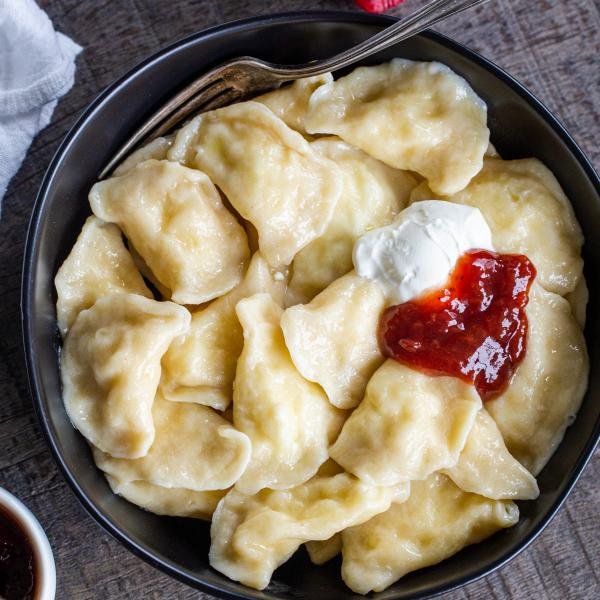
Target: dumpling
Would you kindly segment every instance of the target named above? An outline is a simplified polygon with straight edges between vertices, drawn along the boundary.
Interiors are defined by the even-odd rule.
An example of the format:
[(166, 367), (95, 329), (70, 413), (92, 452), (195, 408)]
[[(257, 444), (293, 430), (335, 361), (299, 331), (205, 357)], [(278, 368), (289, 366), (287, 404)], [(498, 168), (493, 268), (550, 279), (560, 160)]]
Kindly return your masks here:
[(336, 533), (329, 539), (322, 541), (308, 541), (305, 545), (311, 561), (314, 564), (321, 565), (332, 559), (340, 553), (342, 549), (342, 540), (341, 533)]
[(167, 158), (168, 151), (172, 144), (174, 138), (170, 137), (159, 137), (138, 149), (126, 158), (114, 171), (115, 176), (123, 175), (139, 164), (149, 159), (164, 160)]
[(416, 62), (399, 58), (378, 66), (357, 68), (348, 75), (318, 88), (311, 96), (305, 122), (308, 133), (334, 134), (394, 168), (414, 171), (426, 178), (431, 188), (438, 193), (449, 194), (462, 190), (480, 169), (489, 141), (489, 131), (486, 125), (487, 113), (486, 105), (476, 94), (465, 80), (444, 65), (436, 62)]
[(153, 443), (146, 455), (136, 459), (115, 458), (97, 449), (93, 450), (94, 460), (99, 468), (122, 483), (141, 481), (167, 488), (183, 488), (195, 491), (204, 491), (229, 488), (235, 483), (248, 465), (251, 449), (249, 439), (209, 407), (195, 404), (170, 402), (157, 394), (152, 408), (155, 436)]
[(181, 304), (198, 304), (222, 295), (238, 284), (241, 279), (249, 257), (248, 243), (244, 229), (224, 206), (219, 193), (204, 173), (167, 161), (148, 160), (137, 165), (125, 174), (95, 184), (90, 193), (90, 204), (95, 215), (104, 220), (119, 225), (157, 279), (172, 292), (172, 300)]
[(64, 337), (80, 312), (92, 306), (100, 297), (117, 293), (134, 293), (150, 298), (152, 297), (123, 242), (121, 232), (115, 225), (104, 223), (92, 215), (86, 221), (76, 242), (67, 258), (59, 269), (55, 279), (57, 294), (57, 318), (60, 331)]
[(279, 491), (265, 489), (253, 496), (246, 495), (234, 488), (220, 502), (213, 516), (209, 557), (211, 566), (228, 577), (256, 589), (264, 589), (268, 584), (275, 569), (289, 559), (301, 544), (309, 540), (325, 540), (342, 530), (353, 525), (357, 525), (388, 509), (391, 501), (391, 488), (368, 486), (350, 475), (344, 473), (331, 477), (316, 477), (301, 485), (287, 490)]
[(589, 363), (584, 336), (571, 311), (570, 305), (564, 298), (546, 291), (535, 282), (531, 288), (529, 304), (526, 309), (529, 326), (525, 356), (505, 393), (486, 404), (486, 409), (496, 422), (501, 432), (509, 452), (535, 476), (542, 470), (562, 439), (567, 426), (571, 424), (579, 408), (587, 386)]
[(374, 283), (351, 272), (333, 283), (308, 304), (290, 307), (284, 312), (281, 323), (286, 344), (296, 367), (305, 378), (322, 386), (333, 406), (345, 409), (355, 407), (361, 400), (370, 377), (385, 360), (379, 349), (377, 338), (378, 321), (385, 304), (384, 292)]
[(80, 313), (66, 339), (61, 356), (61, 376), (65, 409), (73, 424), (91, 444), (116, 457), (127, 458), (139, 458), (147, 453), (154, 440), (155, 431), (152, 416), (152, 408), (161, 373), (160, 361), (172, 340), (188, 330), (191, 316), (185, 308), (170, 302), (158, 302), (133, 294), (118, 294), (100, 298), (92, 307)]
[[(311, 561), (318, 566), (330, 560), (340, 553), (342, 549), (342, 536), (341, 532), (326, 540), (320, 541), (308, 541), (305, 545)], [(409, 498), (411, 486), (408, 481), (391, 487), (392, 503), (400, 503), (404, 502)], [(333, 464), (337, 464), (330, 460), (326, 465)], [(322, 469), (319, 473), (326, 470)], [(341, 471), (337, 470), (336, 474)]]
[(437, 563), (451, 556), (466, 546), (479, 542), (501, 529), (515, 525), (519, 517), (518, 507), (510, 500), (493, 500), (477, 495), (464, 492), (444, 475), (434, 474), (426, 480), (413, 482), (410, 499), (402, 504), (392, 504), (388, 511), (378, 515), (362, 525), (345, 530), (342, 534), (342, 579), (356, 593), (365, 594), (371, 591), (381, 591), (408, 573)]
[(236, 488), (250, 495), (264, 488), (283, 489), (298, 485), (311, 478), (328, 458), (328, 446), (337, 437), (346, 415), (331, 405), (323, 391), (316, 385), (304, 379), (295, 368), (285, 345), (279, 322), (283, 310), (266, 294), (258, 294), (238, 302), (236, 310), (244, 331), (244, 348), (238, 361), (233, 396), (233, 421), (236, 428), (248, 435), (252, 444), (252, 454), (249, 465), (236, 484)]
[(306, 134), (304, 121), (308, 106), (309, 99), (313, 92), (320, 86), (333, 81), (333, 77), (330, 72), (325, 74), (296, 80), (291, 84), (255, 98), (254, 101), (258, 102), (266, 106), (290, 128), (304, 135)]
[(245, 297), (262, 292), (270, 294), (278, 304), (282, 304), (285, 288), (285, 275), (270, 268), (260, 253), (255, 253), (242, 282), (226, 295), (216, 300), (206, 307), (193, 313), (189, 332), (173, 342), (162, 361), (163, 371), (161, 383), (161, 390), (165, 397), (172, 401), (200, 403), (223, 411), (230, 404), (237, 360), (242, 350), (243, 342), (242, 328), (234, 310), (238, 301)]
[(157, 486), (143, 481), (121, 482), (107, 474), (106, 478), (113, 492), (134, 504), (150, 512), (160, 515), (195, 518), (206, 520), (210, 520), (213, 513), (218, 503), (225, 494), (226, 490), (203, 491), (201, 492), (179, 488), (169, 488)]
[(330, 450), (330, 456), (344, 468), (366, 482), (375, 485), (394, 485), (406, 480), (423, 479), (433, 472), (456, 464), (481, 405), (481, 400), (473, 386), (453, 377), (427, 375), (389, 359), (375, 373), (367, 386), (365, 398), (346, 422), (339, 437)]
[(586, 281), (584, 276), (582, 275), (573, 291), (565, 295), (565, 297), (571, 306), (573, 314), (577, 322), (582, 329), (585, 328), (587, 307), (589, 299), (589, 292)]
[(332, 218), (325, 232), (297, 254), (292, 265), (292, 276), (290, 284), (290, 293), (296, 299), (306, 303), (335, 280), (352, 270), (352, 252), (355, 241), (368, 230), (389, 224), (406, 205), (410, 192), (417, 184), (416, 179), (408, 173), (394, 169), (336, 138), (327, 138), (311, 143), (312, 147), (320, 154), (334, 161), (340, 168), (343, 175), (343, 189)]
[[(456, 194), (442, 199), (479, 208), (492, 231), (493, 245), (499, 253), (523, 253), (532, 261), (537, 270), (537, 281), (549, 291), (562, 295), (574, 290), (582, 275), (583, 261), (581, 257), (582, 234), (570, 204), (552, 173), (537, 159), (505, 161), (498, 159), (486, 159), (483, 170), (472, 180), (468, 187)], [(437, 198), (423, 183), (412, 192), (411, 201)]]
[(243, 218), (251, 222), (258, 231), (260, 250), (267, 261), (274, 267), (290, 264), (298, 251), (324, 232), (330, 220), (341, 192), (342, 178), (336, 165), (316, 153), (302, 136), (289, 128), (266, 107), (256, 102), (243, 102), (200, 115), (180, 129), (168, 158), (205, 171)]
[(498, 426), (483, 407), (478, 413), (463, 450), (456, 465), (441, 471), (452, 479), (462, 490), (495, 499), (531, 500), (539, 496), (539, 490), (535, 479), (507, 450)]

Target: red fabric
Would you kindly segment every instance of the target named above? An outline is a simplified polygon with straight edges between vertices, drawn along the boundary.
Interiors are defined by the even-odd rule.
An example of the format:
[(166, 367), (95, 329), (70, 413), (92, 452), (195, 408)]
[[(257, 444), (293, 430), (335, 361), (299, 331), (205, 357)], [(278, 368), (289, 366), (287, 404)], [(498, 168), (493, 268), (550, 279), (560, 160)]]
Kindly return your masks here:
[(361, 8), (368, 12), (374, 13), (378, 13), (383, 12), (392, 8), (402, 3), (405, 0), (355, 0), (355, 3)]

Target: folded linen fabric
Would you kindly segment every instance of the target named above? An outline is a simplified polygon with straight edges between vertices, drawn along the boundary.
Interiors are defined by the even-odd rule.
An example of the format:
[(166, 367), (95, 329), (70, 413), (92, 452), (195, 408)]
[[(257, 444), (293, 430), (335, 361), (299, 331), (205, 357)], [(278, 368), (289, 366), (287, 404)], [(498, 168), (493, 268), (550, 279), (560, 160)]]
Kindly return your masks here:
[(38, 7), (34, 0), (0, 0), (0, 205), (9, 182), (20, 166), (35, 135), (49, 123), (59, 98), (73, 86), (75, 67), (75, 58), (82, 48), (65, 35), (56, 32), (46, 13)]

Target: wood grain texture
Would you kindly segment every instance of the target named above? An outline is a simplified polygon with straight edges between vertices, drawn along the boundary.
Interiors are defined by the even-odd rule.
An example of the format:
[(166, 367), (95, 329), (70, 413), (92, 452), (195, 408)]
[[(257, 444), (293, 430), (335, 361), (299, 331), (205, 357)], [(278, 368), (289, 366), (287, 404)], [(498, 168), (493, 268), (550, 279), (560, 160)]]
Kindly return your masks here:
[[(52, 124), (38, 136), (5, 198), (0, 229), (0, 326), (3, 334), (0, 338), (0, 485), (17, 494), (32, 509), (48, 533), (55, 555), (58, 574), (58, 599), (206, 599), (211, 598), (174, 581), (139, 560), (101, 530), (82, 509), (55, 467), (36, 423), (27, 384), (21, 345), (19, 300), (21, 268), (25, 233), (33, 201), (44, 171), (63, 136), (86, 104), (107, 84), (161, 46), (194, 31), (220, 22), (262, 14), (303, 9), (354, 9), (349, 0), (162, 0), (40, 0), (59, 30), (75, 38), (86, 50), (79, 56), (75, 88), (59, 103)], [(560, 117), (596, 166), (600, 163), (599, 129), (600, 115), (600, 8), (597, 0), (495, 0), (440, 26), (440, 30), (498, 63), (525, 84)], [(600, 456), (598, 451), (562, 510), (536, 542), (511, 563), (485, 579), (442, 597), (446, 600), (491, 598), (593, 600), (600, 596)], [(423, 2), (409, 0), (392, 13), (402, 15)]]

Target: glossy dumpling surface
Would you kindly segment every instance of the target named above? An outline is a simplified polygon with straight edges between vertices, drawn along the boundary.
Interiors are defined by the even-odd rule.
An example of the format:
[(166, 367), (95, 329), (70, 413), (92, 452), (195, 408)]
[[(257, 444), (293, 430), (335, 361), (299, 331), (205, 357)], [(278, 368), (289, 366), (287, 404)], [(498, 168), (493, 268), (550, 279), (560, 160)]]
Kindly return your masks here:
[(463, 491), (444, 475), (434, 474), (426, 480), (413, 482), (410, 497), (405, 503), (393, 503), (388, 511), (377, 516), (362, 525), (345, 530), (342, 534), (343, 555), (342, 576), (346, 584), (355, 592), (365, 594), (371, 591), (381, 591), (408, 573), (444, 560), (466, 546), (481, 541), (500, 529), (512, 526), (518, 521), (519, 513), (517, 506), (511, 501), (490, 499)]
[(172, 137), (158, 137), (149, 143), (144, 145), (129, 156), (115, 169), (114, 174), (118, 176), (126, 173), (139, 164), (147, 160), (153, 159), (158, 160), (166, 160), (168, 151), (172, 144)]
[(159, 515), (196, 518), (209, 521), (218, 503), (225, 494), (225, 490), (204, 491), (200, 492), (181, 488), (169, 488), (158, 486), (142, 481), (121, 482), (107, 474), (107, 479), (113, 492), (145, 510)]
[(447, 194), (456, 192), (465, 187), (473, 176), (481, 169), (483, 157), (489, 143), (489, 131), (486, 125), (487, 113), (485, 104), (475, 93), (465, 80), (440, 63), (415, 62), (403, 59), (395, 59), (388, 63), (371, 67), (359, 67), (346, 76), (318, 88), (311, 97), (305, 123), (309, 133), (334, 134), (394, 168), (414, 171), (426, 178), (431, 188), (437, 192)]
[(304, 135), (306, 134), (305, 124), (304, 122), (308, 106), (309, 99), (313, 92), (320, 86), (333, 81), (333, 77), (330, 72), (322, 75), (295, 80), (291, 85), (287, 85), (278, 89), (255, 98), (254, 101), (261, 103), (268, 107), (271, 111), (292, 129)]
[(373, 516), (388, 509), (391, 501), (391, 488), (369, 486), (350, 475), (344, 473), (331, 477), (318, 476), (299, 486), (286, 490), (277, 491), (266, 489), (252, 496), (246, 495), (235, 489), (228, 493), (219, 504), (214, 514), (211, 529), (211, 546), (209, 556), (211, 566), (228, 577), (252, 588), (263, 589), (267, 586), (275, 569), (289, 558), (303, 542), (310, 540), (325, 540), (347, 527), (365, 522)]
[(90, 204), (95, 215), (104, 220), (118, 224), (159, 282), (171, 291), (173, 300), (182, 304), (198, 304), (224, 294), (238, 284), (242, 276), (249, 257), (247, 238), (243, 228), (225, 207), (217, 190), (205, 174), (172, 162), (151, 159), (138, 164), (125, 174), (95, 184), (90, 193)]
[(321, 234), (327, 227), (341, 192), (342, 178), (335, 164), (317, 154), (300, 134), (292, 130), (267, 108), (258, 102), (243, 102), (197, 116), (180, 130), (169, 153), (169, 158), (205, 171), (243, 218), (251, 222), (258, 232), (260, 250), (267, 261), (274, 267), (290, 264), (296, 253)]
[(185, 308), (170, 302), (157, 302), (132, 293), (101, 297), (92, 307), (80, 313), (68, 335), (61, 354), (61, 375), (65, 408), (74, 426), (95, 446), (116, 457), (139, 458), (147, 453), (154, 440), (154, 425), (152, 417), (152, 408), (160, 376), (160, 361), (172, 340), (188, 330), (191, 315)]
[[(476, 207), (481, 211), (491, 230), (494, 247), (500, 253), (522, 253), (532, 261), (537, 270), (537, 281), (547, 290), (563, 295), (574, 290), (582, 276), (583, 261), (581, 255), (583, 237), (569, 201), (552, 174), (540, 161), (533, 159), (507, 161), (491, 158), (486, 160), (483, 169), (463, 191), (442, 199)], [(425, 186), (420, 186), (412, 193), (412, 200), (432, 199), (436, 196)]]
[(326, 230), (295, 257), (292, 267), (292, 276), (290, 284), (290, 294), (298, 301), (306, 303), (336, 279), (352, 270), (352, 252), (355, 240), (368, 230), (389, 224), (406, 205), (410, 192), (416, 185), (416, 179), (408, 173), (394, 169), (336, 138), (324, 138), (311, 143), (314, 150), (338, 164), (343, 176), (343, 189), (332, 218)]
[(547, 292), (534, 282), (526, 310), (529, 326), (525, 358), (518, 368), (507, 390), (502, 395), (486, 404), (486, 408), (498, 425), (510, 453), (535, 475), (539, 473), (562, 440), (566, 427), (572, 423), (579, 408), (587, 386), (589, 363), (584, 336), (572, 313), (570, 305), (563, 297)]
[(368, 380), (384, 360), (379, 348), (376, 333), (381, 312), (385, 306), (384, 294), (376, 284), (352, 272), (336, 281), (308, 304), (290, 307), (284, 312), (281, 323), (286, 343), (295, 365), (305, 378), (322, 386), (333, 405), (345, 409), (355, 407), (362, 399)]
[(282, 310), (268, 294), (258, 294), (238, 302), (236, 310), (244, 331), (244, 348), (238, 362), (234, 386), (233, 421), (237, 428), (248, 435), (252, 444), (252, 456), (248, 467), (236, 485), (239, 490), (251, 494), (265, 487), (284, 489), (300, 484), (312, 477), (328, 458), (328, 448), (339, 432), (345, 415), (333, 407), (321, 389), (301, 376), (292, 362), (279, 326)]
[(406, 480), (423, 479), (433, 472), (456, 464), (481, 405), (481, 401), (473, 386), (453, 377), (432, 377), (388, 359), (375, 373), (369, 382), (364, 399), (346, 422), (338, 439), (330, 450), (330, 456), (343, 467), (366, 482), (378, 485), (394, 485)]
[(59, 329), (64, 337), (80, 312), (92, 306), (100, 297), (117, 293), (134, 293), (148, 297), (152, 297), (123, 242), (121, 231), (114, 225), (103, 222), (92, 215), (86, 221), (76, 242), (69, 255), (60, 268), (55, 279), (57, 294), (57, 316)]
[(122, 482), (141, 481), (164, 487), (203, 491), (229, 488), (236, 482), (248, 464), (251, 449), (248, 437), (237, 430), (214, 410), (203, 405), (171, 402), (157, 394), (152, 408), (155, 436), (153, 443), (146, 455), (137, 459), (127, 459), (115, 458), (96, 449), (93, 454), (96, 464), (106, 473)]
[(105, 452), (124, 458), (137, 458), (146, 454), (154, 440), (154, 423), (152, 419), (152, 407), (160, 375), (160, 360), (172, 340), (186, 331), (190, 322), (190, 315), (186, 309), (171, 302), (158, 302), (133, 294), (118, 294), (101, 298), (90, 308), (80, 313), (67, 337), (61, 356), (61, 376), (65, 408), (73, 424), (87, 440)]
[(532, 500), (539, 496), (539, 490), (535, 479), (507, 450), (499, 429), (486, 410), (482, 408), (478, 413), (463, 450), (456, 465), (442, 471), (447, 475), (463, 490), (494, 499)]
[(163, 371), (161, 383), (161, 391), (169, 400), (204, 404), (223, 411), (230, 404), (237, 360), (243, 348), (243, 336), (242, 329), (235, 311), (235, 306), (239, 300), (257, 293), (269, 293), (278, 304), (282, 304), (285, 287), (285, 275), (272, 269), (258, 251), (253, 257), (241, 283), (227, 294), (217, 299), (209, 305), (193, 313), (189, 332), (173, 342), (162, 361)]

